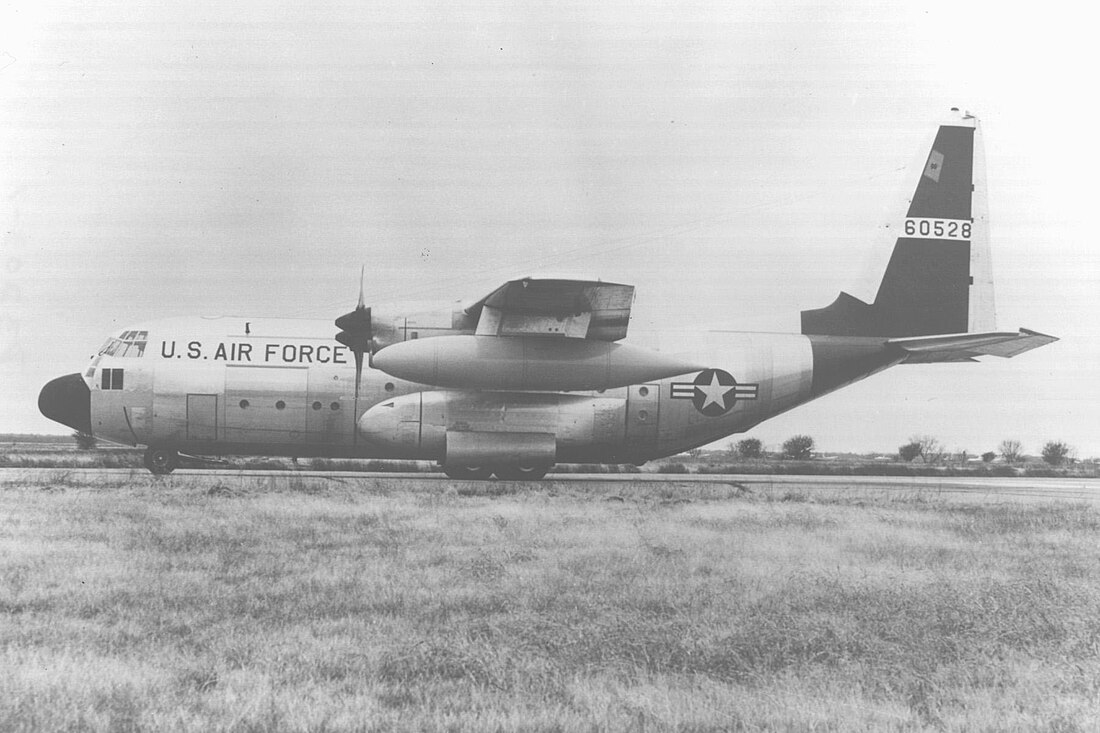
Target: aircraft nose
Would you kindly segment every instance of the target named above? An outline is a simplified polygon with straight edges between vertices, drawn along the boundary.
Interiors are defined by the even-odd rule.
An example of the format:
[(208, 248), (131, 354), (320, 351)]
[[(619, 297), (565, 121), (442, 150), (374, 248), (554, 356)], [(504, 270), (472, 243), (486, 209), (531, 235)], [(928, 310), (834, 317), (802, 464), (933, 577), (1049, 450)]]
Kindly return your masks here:
[(40, 412), (49, 419), (77, 430), (88, 433), (92, 432), (90, 409), (90, 391), (80, 374), (75, 373), (51, 380), (41, 390), (38, 402)]

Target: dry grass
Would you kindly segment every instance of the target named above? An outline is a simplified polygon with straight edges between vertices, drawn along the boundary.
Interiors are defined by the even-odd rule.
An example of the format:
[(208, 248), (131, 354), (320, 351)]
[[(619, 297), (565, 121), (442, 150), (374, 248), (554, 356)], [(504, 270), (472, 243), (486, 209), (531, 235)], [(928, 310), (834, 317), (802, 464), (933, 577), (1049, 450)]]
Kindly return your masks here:
[(340, 480), (284, 476), (250, 479), (128, 477), (92, 486), (63, 473), (8, 482), (0, 492), (0, 730), (1007, 730), (1094, 730), (1100, 721), (1100, 511), (1080, 504), (952, 504), (921, 493), (865, 495), (744, 492), (732, 485), (604, 485), (431, 482), (412, 492), (407, 482), (386, 479)]

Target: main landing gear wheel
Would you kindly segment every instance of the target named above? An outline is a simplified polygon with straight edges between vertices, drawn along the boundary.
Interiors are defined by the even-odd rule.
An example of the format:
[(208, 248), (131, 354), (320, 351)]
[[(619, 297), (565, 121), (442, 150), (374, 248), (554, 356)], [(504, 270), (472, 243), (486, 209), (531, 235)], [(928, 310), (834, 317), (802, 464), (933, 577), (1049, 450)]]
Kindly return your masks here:
[(532, 481), (542, 479), (551, 467), (542, 465), (520, 465), (506, 466), (497, 467), (494, 472), (498, 478), (504, 480), (528, 480)]
[(170, 473), (179, 465), (179, 455), (177, 451), (169, 449), (156, 447), (149, 447), (144, 454), (144, 466), (153, 473), (159, 475), (165, 475)]
[(492, 470), (486, 467), (472, 466), (444, 466), (444, 473), (449, 477), (453, 479), (476, 480), (486, 480), (490, 478), (492, 474)]

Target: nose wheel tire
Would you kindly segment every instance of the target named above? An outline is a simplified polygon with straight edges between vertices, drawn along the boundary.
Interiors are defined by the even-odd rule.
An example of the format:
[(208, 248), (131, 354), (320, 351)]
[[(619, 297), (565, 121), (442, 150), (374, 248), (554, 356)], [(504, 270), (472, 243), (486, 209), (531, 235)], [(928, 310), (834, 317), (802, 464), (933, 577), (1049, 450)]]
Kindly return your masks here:
[(528, 480), (532, 481), (542, 479), (551, 467), (542, 465), (515, 465), (513, 466), (502, 466), (495, 469), (495, 473), (498, 478), (502, 480)]
[(164, 448), (151, 447), (146, 450), (144, 457), (144, 466), (153, 473), (159, 475), (165, 475), (170, 473), (179, 465), (179, 455), (177, 451)]

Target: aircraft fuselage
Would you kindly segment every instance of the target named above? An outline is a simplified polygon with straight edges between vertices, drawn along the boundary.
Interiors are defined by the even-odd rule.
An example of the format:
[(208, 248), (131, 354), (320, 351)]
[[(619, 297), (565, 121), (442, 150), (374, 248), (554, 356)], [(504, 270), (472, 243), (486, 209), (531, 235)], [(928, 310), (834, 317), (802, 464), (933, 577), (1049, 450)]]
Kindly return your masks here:
[[(350, 349), (334, 341), (329, 321), (224, 317), (165, 320), (127, 329), (115, 341), (119, 346), (99, 353), (81, 376), (88, 389), (90, 428), (95, 435), (124, 444), (158, 446), (199, 455), (249, 454), (445, 460), (447, 436), (465, 433), (504, 438), (506, 434), (553, 436), (552, 462), (644, 462), (745, 431), (760, 422), (895, 361), (880, 339), (866, 340), (862, 347), (875, 363), (858, 376), (830, 361), (828, 338), (793, 334), (709, 333), (696, 338), (696, 352), (676, 354), (709, 367), (672, 377), (603, 390), (573, 391), (517, 391), (448, 389), (401, 380), (368, 365), (364, 368), (356, 404), (354, 359)], [(400, 334), (406, 339), (421, 338), (420, 330)], [(423, 335), (447, 339), (442, 328)], [(852, 362), (851, 338), (842, 357)]]

